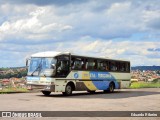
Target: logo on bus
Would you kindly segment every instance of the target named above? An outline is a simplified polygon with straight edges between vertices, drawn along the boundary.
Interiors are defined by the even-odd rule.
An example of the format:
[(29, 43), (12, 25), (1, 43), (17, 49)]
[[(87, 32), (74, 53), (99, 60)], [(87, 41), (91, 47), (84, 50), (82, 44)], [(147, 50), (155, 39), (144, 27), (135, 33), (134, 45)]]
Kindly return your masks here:
[(74, 78), (78, 78), (79, 77), (78, 73), (75, 73), (74, 76)]

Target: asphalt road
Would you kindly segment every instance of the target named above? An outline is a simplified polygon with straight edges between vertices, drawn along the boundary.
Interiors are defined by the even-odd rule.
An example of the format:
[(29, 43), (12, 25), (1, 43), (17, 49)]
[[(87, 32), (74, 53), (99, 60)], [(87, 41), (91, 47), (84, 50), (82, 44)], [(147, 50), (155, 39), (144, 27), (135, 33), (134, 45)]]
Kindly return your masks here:
[(96, 92), (95, 94), (91, 94), (86, 92), (76, 92), (71, 96), (64, 96), (60, 93), (53, 93), (49, 96), (44, 96), (41, 92), (35, 93), (24, 93), (4, 94), (0, 94), (0, 111), (160, 111), (160, 88), (149, 88), (147, 89), (123, 89), (116, 91), (113, 93), (104, 93), (100, 91)]

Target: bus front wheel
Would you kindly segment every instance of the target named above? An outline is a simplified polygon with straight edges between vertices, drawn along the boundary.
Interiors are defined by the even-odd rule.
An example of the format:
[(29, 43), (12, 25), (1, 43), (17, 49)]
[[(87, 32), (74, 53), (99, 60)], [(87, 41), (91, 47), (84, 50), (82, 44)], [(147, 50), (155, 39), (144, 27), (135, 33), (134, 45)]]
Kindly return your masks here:
[(63, 92), (63, 95), (68, 95), (66, 96), (71, 95), (72, 95), (72, 88), (71, 84), (68, 84), (65, 89), (65, 92)]
[(45, 96), (49, 96), (51, 92), (47, 91), (42, 91), (42, 92)]

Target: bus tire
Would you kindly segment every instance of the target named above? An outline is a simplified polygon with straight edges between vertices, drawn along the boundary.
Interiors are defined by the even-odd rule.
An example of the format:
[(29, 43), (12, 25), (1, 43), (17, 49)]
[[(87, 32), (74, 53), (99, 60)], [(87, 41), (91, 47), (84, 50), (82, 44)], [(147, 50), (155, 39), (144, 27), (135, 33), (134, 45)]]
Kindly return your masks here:
[(115, 86), (114, 82), (112, 82), (109, 84), (109, 88), (106, 90), (104, 90), (105, 94), (106, 92), (113, 93), (114, 92)]
[(66, 89), (65, 87), (65, 92), (63, 92), (63, 95), (70, 96), (68, 95), (72, 95), (72, 93), (73, 89), (71, 84), (67, 84)]
[(51, 92), (47, 91), (42, 91), (42, 92), (45, 96), (49, 96)]
[(107, 90), (111, 93), (114, 92), (115, 85), (112, 81), (109, 85), (109, 89)]

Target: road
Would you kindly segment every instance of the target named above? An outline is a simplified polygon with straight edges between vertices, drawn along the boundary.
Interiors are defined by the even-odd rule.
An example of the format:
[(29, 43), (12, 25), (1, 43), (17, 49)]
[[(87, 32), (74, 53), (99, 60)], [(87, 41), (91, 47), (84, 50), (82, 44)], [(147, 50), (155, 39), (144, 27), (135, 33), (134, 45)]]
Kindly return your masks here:
[(84, 92), (76, 92), (71, 96), (64, 96), (60, 93), (53, 93), (49, 96), (45, 96), (40, 93), (41, 92), (35, 93), (25, 93), (5, 94), (1, 94), (0, 97), (0, 111), (160, 111), (160, 89), (158, 88), (148, 88), (143, 89), (124, 89), (118, 90), (113, 93), (104, 93), (100, 91), (99, 91), (94, 94), (92, 94)]

